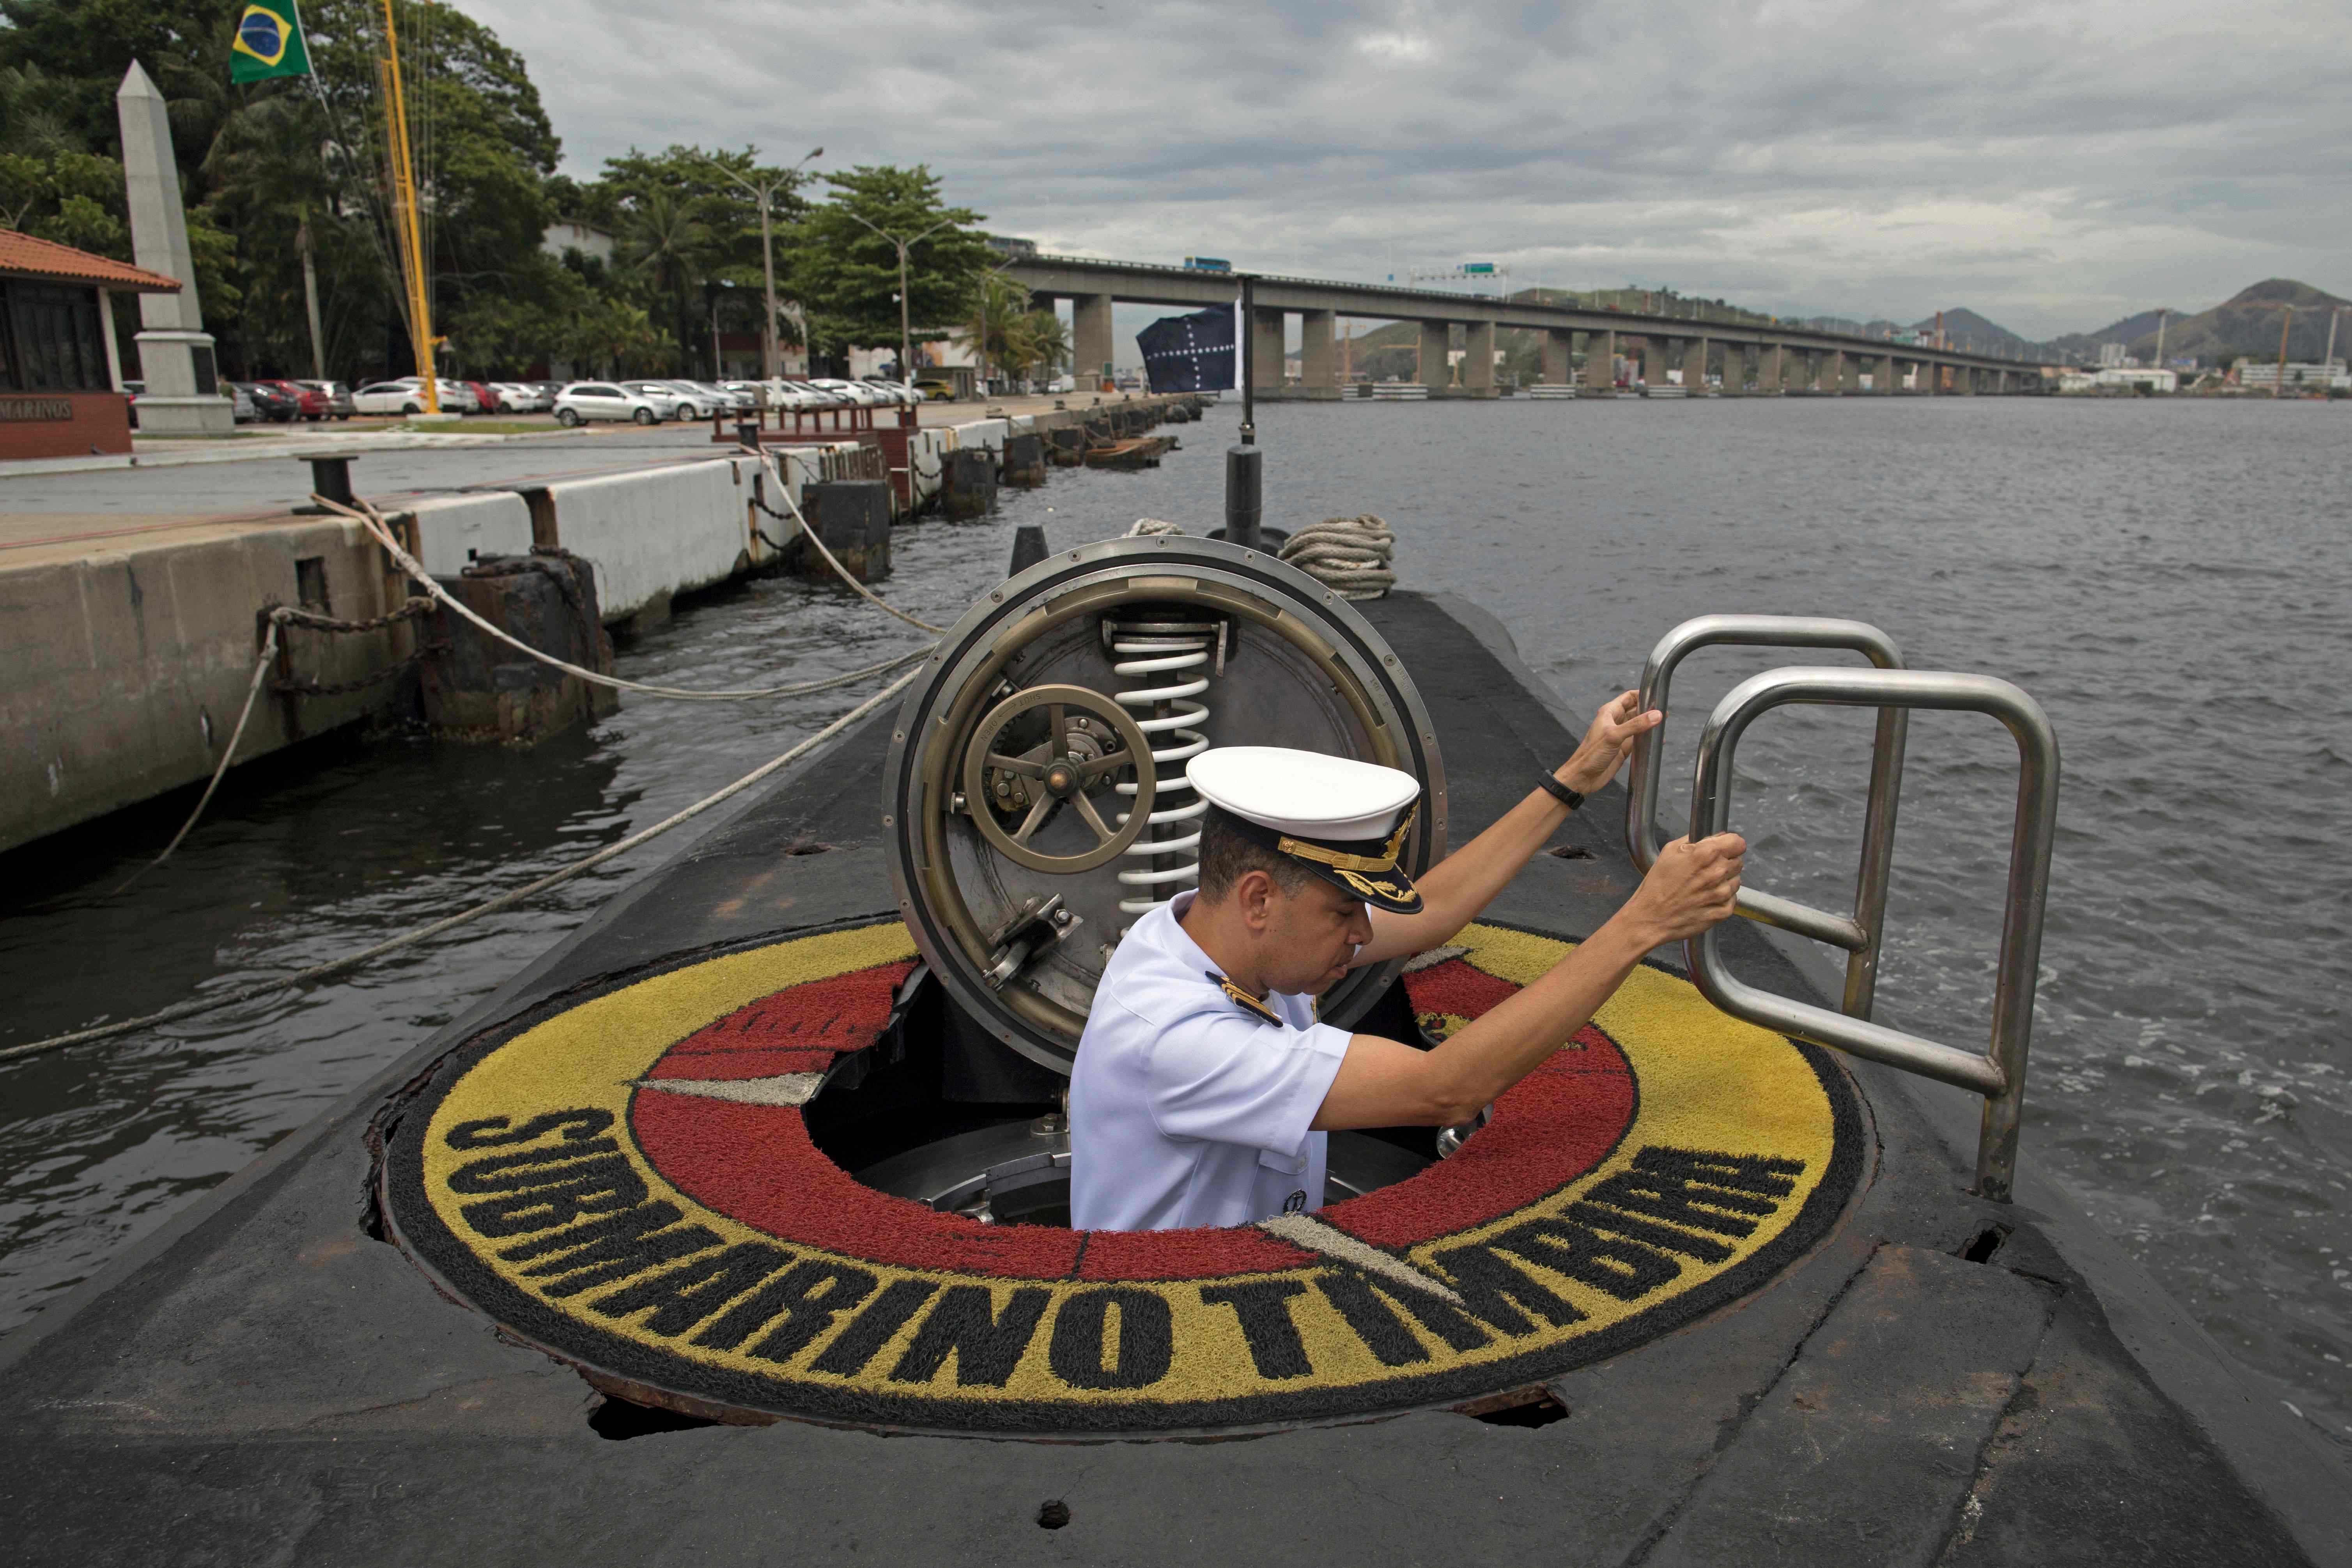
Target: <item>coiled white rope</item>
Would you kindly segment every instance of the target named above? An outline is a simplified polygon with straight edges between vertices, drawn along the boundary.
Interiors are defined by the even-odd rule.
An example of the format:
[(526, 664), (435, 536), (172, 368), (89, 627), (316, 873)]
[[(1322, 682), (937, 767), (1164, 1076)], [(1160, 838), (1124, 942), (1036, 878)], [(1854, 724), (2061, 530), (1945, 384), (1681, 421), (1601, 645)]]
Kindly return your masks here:
[(1395, 536), (1384, 521), (1376, 515), (1367, 514), (1353, 518), (1333, 518), (1297, 531), (1281, 546), (1280, 558), (1353, 601), (1379, 598), (1394, 586), (1396, 579), (1392, 563)]
[(1178, 523), (1162, 520), (1146, 518), (1138, 520), (1129, 531), (1127, 537), (1153, 537), (1182, 534), (1185, 531)]

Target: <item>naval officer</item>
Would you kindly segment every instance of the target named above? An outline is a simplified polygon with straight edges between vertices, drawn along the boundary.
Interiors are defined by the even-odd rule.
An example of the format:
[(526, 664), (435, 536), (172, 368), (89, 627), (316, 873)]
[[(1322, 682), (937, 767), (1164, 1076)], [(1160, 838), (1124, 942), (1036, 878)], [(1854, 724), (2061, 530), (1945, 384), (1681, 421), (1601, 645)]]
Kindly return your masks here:
[(1668, 844), (1633, 895), (1605, 924), (1534, 983), (1428, 1050), (1317, 1022), (1315, 1002), (1350, 969), (1440, 947), (1479, 913), (1588, 795), (1614, 777), (1640, 735), (1663, 719), (1626, 692), (1602, 708), (1574, 754), (1499, 821), (1413, 882), (1398, 864), (1423, 793), (1416, 778), (1396, 770), (1314, 752), (1266, 747), (1211, 748), (1190, 761), (1186, 778), (1209, 806), (1202, 820), (1198, 886), (1144, 915), (1123, 937), (1097, 986), (1070, 1081), (1072, 1220), (1078, 1229), (1139, 1230), (1242, 1225), (1323, 1205), (1327, 1131), (1351, 1128), (1464, 1124), (1569, 1041), (1653, 948), (1696, 935), (1732, 914), (1745, 845), (1736, 834)]

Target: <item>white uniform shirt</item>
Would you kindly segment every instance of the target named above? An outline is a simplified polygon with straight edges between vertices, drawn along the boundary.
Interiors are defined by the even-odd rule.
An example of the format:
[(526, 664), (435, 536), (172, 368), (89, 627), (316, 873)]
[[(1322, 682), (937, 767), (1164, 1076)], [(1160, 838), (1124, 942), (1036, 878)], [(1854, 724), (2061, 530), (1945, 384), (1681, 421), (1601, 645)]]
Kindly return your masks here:
[(1270, 1022), (1224, 991), (1217, 967), (1178, 923), (1195, 894), (1187, 891), (1138, 921), (1120, 942), (1101, 979), (1077, 1052), (1070, 1084), (1072, 1225), (1077, 1229), (1138, 1230), (1244, 1225), (1282, 1213), (1319, 1208), (1323, 1204), (1327, 1134), (1309, 1130), (1350, 1043), (1349, 1032), (1314, 1022), (1312, 997), (1274, 993), (1264, 1001), (1281, 1021)]

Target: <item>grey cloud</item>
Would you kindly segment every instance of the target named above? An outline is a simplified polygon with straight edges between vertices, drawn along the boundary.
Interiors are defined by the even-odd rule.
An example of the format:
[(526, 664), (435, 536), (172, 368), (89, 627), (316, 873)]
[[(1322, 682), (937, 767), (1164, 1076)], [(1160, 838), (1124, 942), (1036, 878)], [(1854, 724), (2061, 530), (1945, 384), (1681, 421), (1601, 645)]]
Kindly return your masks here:
[(2028, 334), (2093, 328), (2141, 303), (2200, 306), (2273, 272), (2346, 291), (2352, 80), (2338, 69), (2352, 27), (2341, 6), (2275, 0), (2217, 8), (2167, 0), (1919, 5), (1890, 0), (1636, 5), (1129, 4), (1073, 0), (835, 5), (740, 0), (472, 0), (467, 8), (525, 55), (579, 174), (631, 145), (753, 143), (787, 159), (822, 142), (829, 163), (927, 161), (997, 229), (1059, 247), (1162, 260), (1206, 250), (1252, 267), (1362, 277), (1472, 258), (1507, 261), (1520, 279), (1572, 287), (1656, 282), (1775, 310), (1911, 319), (1962, 302)]

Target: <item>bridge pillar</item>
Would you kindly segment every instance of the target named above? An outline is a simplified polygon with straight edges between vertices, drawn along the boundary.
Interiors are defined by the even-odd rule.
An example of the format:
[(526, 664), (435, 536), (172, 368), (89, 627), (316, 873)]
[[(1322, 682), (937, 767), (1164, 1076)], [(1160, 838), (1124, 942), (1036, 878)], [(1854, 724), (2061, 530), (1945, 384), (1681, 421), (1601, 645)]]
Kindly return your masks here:
[(1722, 348), (1721, 394), (1725, 396), (1745, 395), (1748, 378), (1748, 345), (1738, 342), (1726, 342)]
[(1953, 390), (1958, 395), (1975, 395), (1977, 389), (1975, 383), (1975, 371), (1973, 367), (1957, 365), (1953, 372)]
[(1611, 331), (1586, 333), (1586, 360), (1580, 395), (1591, 397), (1614, 397), (1616, 334)]
[(1541, 343), (1541, 364), (1543, 382), (1549, 385), (1566, 386), (1572, 384), (1571, 355), (1573, 333), (1557, 329), (1545, 329)]
[(1636, 353), (1628, 356), (1635, 359), (1638, 366), (1635, 377), (1645, 387), (1664, 383), (1664, 340), (1654, 336), (1645, 336), (1638, 340), (1639, 347)]
[(1309, 310), (1302, 312), (1302, 389), (1309, 399), (1338, 396), (1335, 314), (1330, 310)]
[(1451, 342), (1449, 322), (1423, 321), (1420, 324), (1417, 380), (1434, 393), (1449, 387), (1452, 382), (1448, 363)]
[(1681, 366), (1683, 376), (1682, 384), (1688, 396), (1703, 396), (1706, 390), (1706, 369), (1710, 344), (1707, 339), (1700, 337), (1687, 340), (1684, 343)]
[(1285, 386), (1285, 312), (1277, 309), (1256, 308), (1251, 326), (1255, 361), (1255, 389), (1260, 395), (1279, 394)]
[(1843, 369), (1841, 384), (1841, 391), (1845, 394), (1860, 395), (1861, 391), (1861, 378), (1863, 367), (1863, 355), (1841, 353), (1839, 357)]
[(1111, 294), (1078, 295), (1074, 301), (1074, 360), (1082, 390), (1096, 390), (1114, 356), (1113, 300)]
[(1491, 397), (1496, 395), (1495, 357), (1497, 330), (1492, 321), (1469, 323), (1465, 328), (1465, 352), (1463, 363), (1463, 386), (1472, 396)]
[(1773, 395), (1782, 391), (1784, 346), (1777, 343), (1765, 343), (1758, 346), (1757, 389), (1759, 394)]
[(1820, 356), (1816, 384), (1816, 390), (1824, 395), (1839, 395), (1843, 394), (1847, 362), (1847, 357), (1843, 351), (1831, 350), (1826, 352)]
[(1937, 384), (1940, 376), (1940, 368), (1931, 362), (1921, 360), (1914, 365), (1914, 393), (1919, 395), (1936, 395), (1939, 390)]
[(1877, 356), (1874, 370), (1874, 393), (1880, 395), (1891, 395), (1899, 390), (1901, 373), (1896, 357), (1890, 353)]

